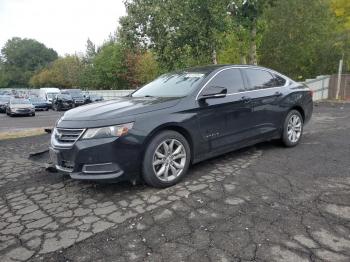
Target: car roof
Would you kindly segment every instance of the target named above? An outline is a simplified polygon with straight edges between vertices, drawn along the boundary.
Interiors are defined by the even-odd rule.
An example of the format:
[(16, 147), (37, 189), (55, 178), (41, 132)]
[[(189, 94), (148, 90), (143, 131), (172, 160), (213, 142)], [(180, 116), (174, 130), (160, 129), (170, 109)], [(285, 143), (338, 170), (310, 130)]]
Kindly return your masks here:
[(179, 72), (182, 71), (187, 71), (204, 73), (208, 74), (217, 70), (228, 68), (236, 67), (239, 68), (258, 68), (273, 71), (275, 71), (268, 68), (263, 67), (255, 65), (239, 64), (219, 64), (215, 65), (210, 65), (202, 66), (187, 68), (183, 70), (179, 70)]

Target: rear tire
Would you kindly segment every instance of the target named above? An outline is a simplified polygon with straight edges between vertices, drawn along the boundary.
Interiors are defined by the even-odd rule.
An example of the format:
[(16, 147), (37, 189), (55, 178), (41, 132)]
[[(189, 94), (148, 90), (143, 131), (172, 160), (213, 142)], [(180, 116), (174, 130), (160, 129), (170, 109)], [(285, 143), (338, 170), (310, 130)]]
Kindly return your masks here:
[(303, 123), (303, 118), (299, 111), (295, 110), (291, 110), (286, 117), (284, 123), (283, 129), (282, 140), (283, 144), (287, 147), (293, 147), (300, 143), (303, 133), (303, 127), (304, 121)]
[(191, 154), (189, 145), (187, 141), (180, 133), (171, 130), (161, 132), (154, 137), (148, 145), (145, 152), (143, 163), (142, 171), (143, 178), (147, 184), (153, 187), (162, 188), (173, 186), (179, 182), (186, 174), (190, 165)]

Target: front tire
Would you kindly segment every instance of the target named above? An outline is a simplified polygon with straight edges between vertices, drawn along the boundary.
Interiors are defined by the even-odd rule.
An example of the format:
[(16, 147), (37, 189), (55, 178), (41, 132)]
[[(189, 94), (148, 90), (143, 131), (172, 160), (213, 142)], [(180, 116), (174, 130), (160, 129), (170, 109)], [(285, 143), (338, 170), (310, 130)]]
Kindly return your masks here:
[(291, 110), (288, 114), (285, 120), (283, 130), (282, 140), (283, 144), (287, 147), (293, 147), (297, 145), (300, 141), (302, 137), (303, 131), (303, 123), (304, 125), (303, 118), (298, 110)]
[(163, 188), (172, 186), (179, 182), (186, 174), (190, 165), (191, 154), (189, 145), (187, 141), (180, 133), (168, 130), (170, 131), (164, 131), (158, 134), (151, 140), (146, 149), (143, 164), (143, 177), (146, 183), (152, 187)]

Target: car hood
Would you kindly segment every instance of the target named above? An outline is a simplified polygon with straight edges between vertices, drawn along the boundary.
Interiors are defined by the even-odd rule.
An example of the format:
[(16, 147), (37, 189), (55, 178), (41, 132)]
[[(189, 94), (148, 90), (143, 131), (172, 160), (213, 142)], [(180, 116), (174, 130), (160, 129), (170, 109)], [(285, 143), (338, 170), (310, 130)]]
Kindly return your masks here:
[(122, 97), (114, 100), (104, 101), (98, 102), (75, 108), (66, 112), (62, 120), (67, 121), (92, 121), (108, 119), (114, 119), (118, 118), (129, 117), (135, 115), (163, 109), (168, 108), (174, 106), (179, 102), (180, 98), (157, 98), (155, 97), (145, 98)]

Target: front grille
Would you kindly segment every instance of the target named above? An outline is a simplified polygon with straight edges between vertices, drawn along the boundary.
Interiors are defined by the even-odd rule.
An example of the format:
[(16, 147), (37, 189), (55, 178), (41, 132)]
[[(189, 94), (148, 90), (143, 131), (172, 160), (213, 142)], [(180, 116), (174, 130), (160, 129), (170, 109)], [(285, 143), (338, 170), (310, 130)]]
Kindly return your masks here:
[(56, 128), (55, 131), (55, 139), (61, 144), (67, 145), (71, 145), (75, 143), (83, 133), (84, 129), (66, 129)]
[(15, 111), (26, 113), (26, 112), (30, 112), (30, 109), (26, 108), (20, 108)]

